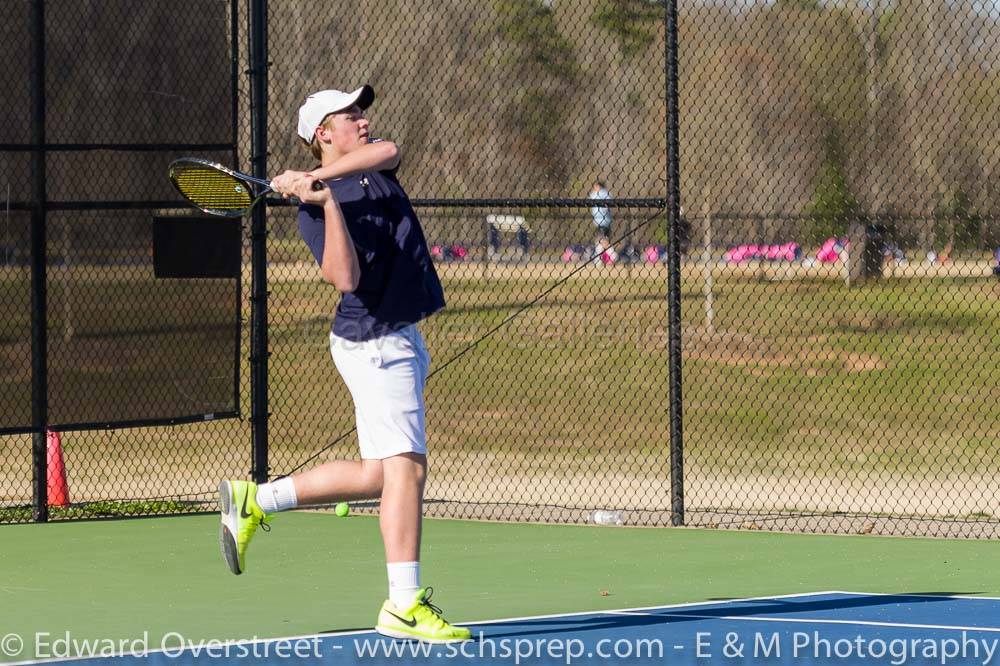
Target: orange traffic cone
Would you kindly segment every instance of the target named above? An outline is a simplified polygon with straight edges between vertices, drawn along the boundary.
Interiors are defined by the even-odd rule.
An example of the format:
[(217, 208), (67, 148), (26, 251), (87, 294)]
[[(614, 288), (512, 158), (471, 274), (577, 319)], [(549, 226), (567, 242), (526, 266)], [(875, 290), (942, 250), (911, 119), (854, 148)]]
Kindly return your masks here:
[(47, 434), (47, 457), (48, 477), (47, 482), (49, 506), (69, 506), (70, 502), (62, 451), (60, 436), (58, 432), (49, 430)]

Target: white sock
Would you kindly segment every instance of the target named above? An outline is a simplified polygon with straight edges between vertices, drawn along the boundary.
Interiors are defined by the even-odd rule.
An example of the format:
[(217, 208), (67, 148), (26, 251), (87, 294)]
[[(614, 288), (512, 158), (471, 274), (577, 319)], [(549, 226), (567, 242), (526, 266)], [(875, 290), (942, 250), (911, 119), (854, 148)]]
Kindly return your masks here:
[(419, 567), (419, 561), (393, 562), (387, 563), (387, 567), (389, 586), (389, 599), (400, 609), (407, 609), (412, 605), (420, 586)]
[(273, 482), (259, 485), (257, 489), (256, 500), (265, 514), (269, 514), (290, 509), (296, 508), (298, 503), (293, 481), (291, 477), (285, 477)]

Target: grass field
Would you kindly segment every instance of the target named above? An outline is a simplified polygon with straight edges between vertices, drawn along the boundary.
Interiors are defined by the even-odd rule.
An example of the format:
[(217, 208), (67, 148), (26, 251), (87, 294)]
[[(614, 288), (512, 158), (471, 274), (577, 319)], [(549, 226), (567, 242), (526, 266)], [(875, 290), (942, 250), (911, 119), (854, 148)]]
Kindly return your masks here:
[[(685, 455), (688, 505), (715, 509), (825, 511), (988, 517), (1000, 515), (1000, 502), (989, 482), (1000, 469), (997, 378), (1000, 374), (1000, 284), (980, 265), (944, 271), (911, 271), (848, 289), (835, 273), (784, 272), (772, 266), (714, 269), (712, 290), (713, 320), (706, 321), (704, 267), (686, 266), (683, 295)], [(434, 360), (427, 398), (433, 472), (429, 496), (456, 502), (514, 503), (661, 509), (669, 507), (666, 273), (662, 266), (589, 266), (485, 339), (481, 337), (565, 276), (573, 267), (555, 264), (493, 266), (441, 264), (449, 307), (422, 325)], [(325, 339), (337, 292), (319, 282), (311, 265), (271, 266), (271, 471), (286, 473), (340, 435), (346, 435), (328, 455), (354, 455), (350, 400), (330, 361)], [(244, 421), (66, 436), (79, 498), (115, 498), (134, 486), (133, 496), (209, 495), (218, 476), (247, 474), (249, 429)], [(0, 495), (12, 500), (31, 485), (24, 438), (4, 438)], [(93, 287), (119, 306), (135, 293), (134, 308), (157, 307), (140, 290), (115, 282)], [(441, 366), (474, 343), (474, 347), (446, 369)]]

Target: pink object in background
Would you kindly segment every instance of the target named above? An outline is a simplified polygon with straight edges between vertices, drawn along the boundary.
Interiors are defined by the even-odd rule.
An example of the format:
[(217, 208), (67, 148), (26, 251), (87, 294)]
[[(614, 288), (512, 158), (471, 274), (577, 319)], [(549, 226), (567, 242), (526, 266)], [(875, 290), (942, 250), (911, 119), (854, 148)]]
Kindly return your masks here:
[(778, 245), (762, 245), (750, 244), (737, 246), (727, 251), (724, 255), (724, 260), (728, 263), (741, 263), (752, 260), (793, 261), (799, 259), (800, 247), (797, 243), (792, 242)]
[(816, 253), (816, 259), (822, 263), (834, 263), (840, 260), (840, 255), (839, 250), (848, 248), (847, 242), (841, 246), (838, 238), (832, 236), (824, 242)]

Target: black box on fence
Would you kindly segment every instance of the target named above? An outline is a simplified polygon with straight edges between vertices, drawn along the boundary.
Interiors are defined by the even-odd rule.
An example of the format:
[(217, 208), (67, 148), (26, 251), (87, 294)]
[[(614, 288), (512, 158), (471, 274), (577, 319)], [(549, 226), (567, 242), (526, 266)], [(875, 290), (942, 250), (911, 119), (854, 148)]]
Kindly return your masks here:
[(191, 217), (156, 217), (153, 223), (153, 242), (154, 274), (156, 278), (235, 278), (239, 276), (241, 261), (241, 225), (239, 219)]

